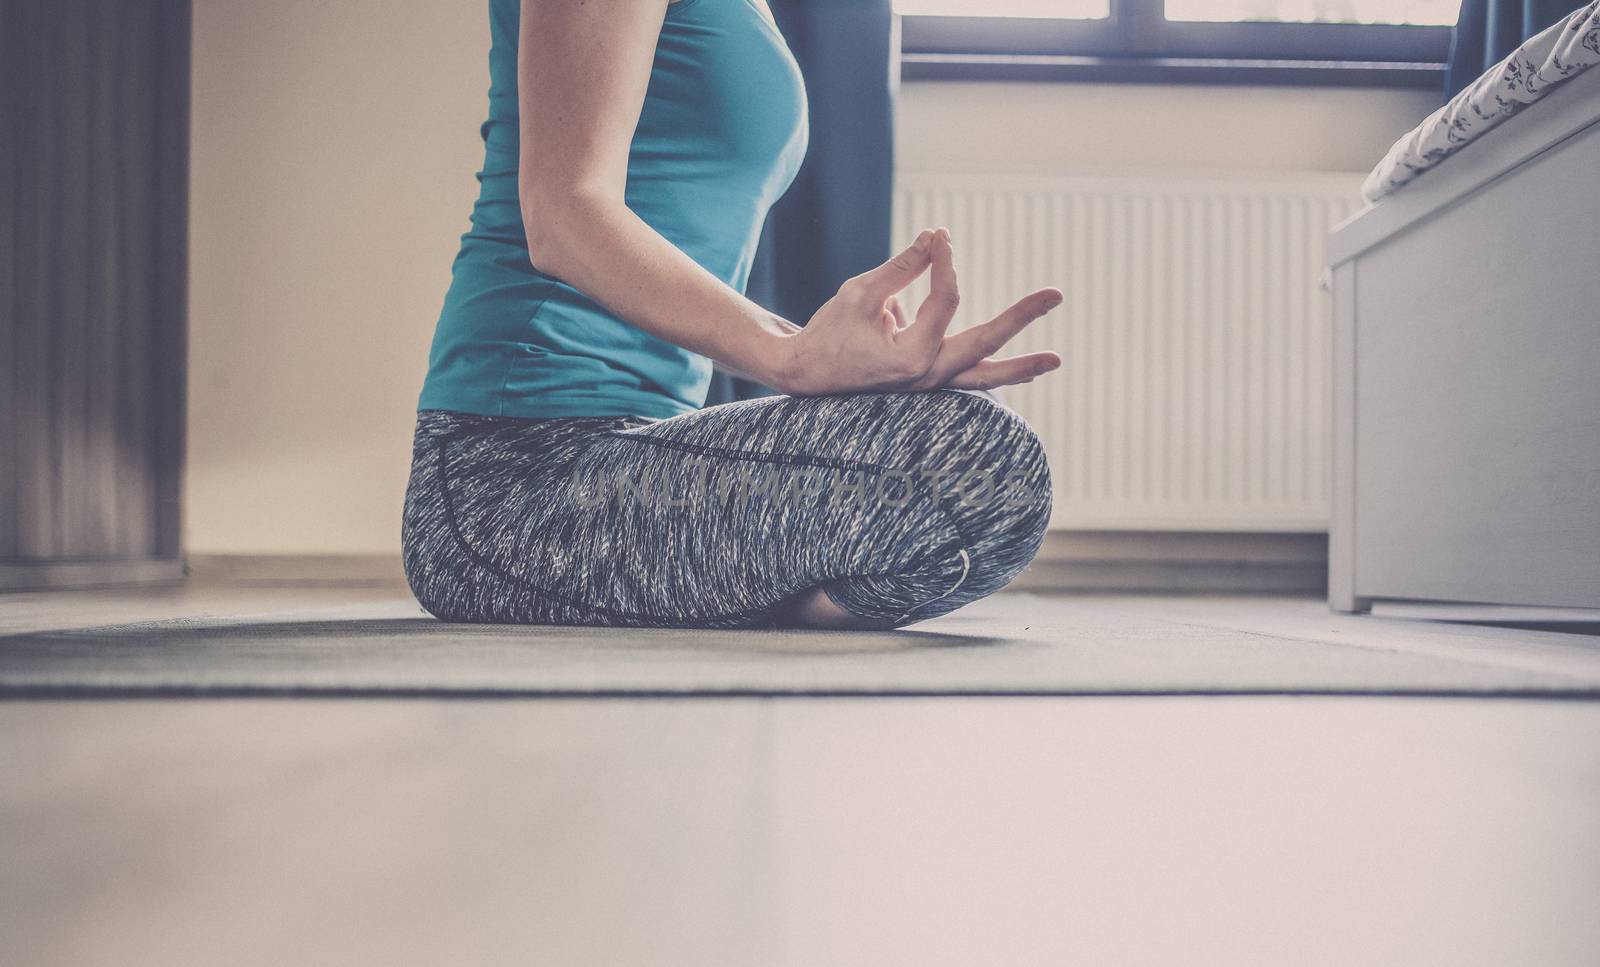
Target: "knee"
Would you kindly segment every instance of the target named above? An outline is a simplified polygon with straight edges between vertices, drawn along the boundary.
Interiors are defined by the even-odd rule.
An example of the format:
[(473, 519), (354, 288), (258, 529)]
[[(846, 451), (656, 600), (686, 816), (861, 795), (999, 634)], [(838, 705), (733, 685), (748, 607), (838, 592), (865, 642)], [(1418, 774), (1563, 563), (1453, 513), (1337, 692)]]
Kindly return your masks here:
[(998, 587), (1013, 579), (1035, 556), (1047, 531), (1053, 503), (1052, 482), (1044, 445), (1035, 431), (1016, 413), (986, 397), (968, 396), (965, 438), (972, 451), (965, 456), (969, 467), (950, 498), (958, 525), (970, 547), (973, 566), (981, 571), (981, 582)]

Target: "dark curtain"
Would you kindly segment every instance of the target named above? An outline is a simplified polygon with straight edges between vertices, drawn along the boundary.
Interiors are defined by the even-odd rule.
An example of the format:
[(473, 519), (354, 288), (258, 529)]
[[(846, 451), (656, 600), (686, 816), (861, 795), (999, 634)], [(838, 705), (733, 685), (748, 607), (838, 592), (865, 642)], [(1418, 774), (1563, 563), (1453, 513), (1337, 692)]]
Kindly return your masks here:
[(1523, 42), (1583, 5), (1572, 0), (1463, 0), (1453, 35), (1446, 79), (1445, 98), (1449, 98), (1469, 86), (1488, 68), (1506, 57)]
[(172, 580), (180, 576), (180, 508), (185, 402), (187, 220), (190, 81), (190, 0), (0, 0), (0, 588)]
[[(893, 105), (898, 72), (898, 36), (889, 0), (768, 0), (774, 16), (804, 75), (810, 112), (810, 134), (807, 155), (794, 183), (768, 215), (746, 292), (753, 301), (801, 325), (836, 292), (841, 282), (880, 263), (889, 257), (893, 162)], [(717, 372), (707, 402), (713, 404), (772, 394), (765, 386)]]

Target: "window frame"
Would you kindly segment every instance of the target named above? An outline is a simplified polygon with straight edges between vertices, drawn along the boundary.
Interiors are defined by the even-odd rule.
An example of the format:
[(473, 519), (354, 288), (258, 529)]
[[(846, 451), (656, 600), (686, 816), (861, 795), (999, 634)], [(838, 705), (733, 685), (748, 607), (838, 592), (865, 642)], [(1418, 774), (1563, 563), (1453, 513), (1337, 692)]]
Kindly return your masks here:
[(1453, 29), (1447, 26), (1243, 21), (1237, 22), (1167, 21), (1162, 0), (1110, 0), (1110, 17), (1099, 20), (1079, 20), (901, 15), (902, 76), (907, 79), (1042, 79), (1228, 83), (1292, 83), (1441, 88)]

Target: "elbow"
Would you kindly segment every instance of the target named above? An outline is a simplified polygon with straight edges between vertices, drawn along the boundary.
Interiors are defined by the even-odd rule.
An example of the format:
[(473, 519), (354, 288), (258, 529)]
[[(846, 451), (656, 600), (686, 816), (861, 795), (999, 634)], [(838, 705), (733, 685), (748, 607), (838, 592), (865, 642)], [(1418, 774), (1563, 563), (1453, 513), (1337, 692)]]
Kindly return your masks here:
[(554, 223), (559, 216), (555, 206), (546, 194), (523, 184), (519, 198), (524, 235), (530, 260), (536, 267), (546, 271), (553, 271), (556, 254), (557, 241), (562, 234)]
[(577, 246), (582, 239), (594, 237), (593, 222), (598, 216), (598, 210), (592, 200), (568, 185), (547, 185), (524, 180), (519, 187), (519, 200), (526, 243), (530, 261), (542, 272), (561, 277), (578, 256)]

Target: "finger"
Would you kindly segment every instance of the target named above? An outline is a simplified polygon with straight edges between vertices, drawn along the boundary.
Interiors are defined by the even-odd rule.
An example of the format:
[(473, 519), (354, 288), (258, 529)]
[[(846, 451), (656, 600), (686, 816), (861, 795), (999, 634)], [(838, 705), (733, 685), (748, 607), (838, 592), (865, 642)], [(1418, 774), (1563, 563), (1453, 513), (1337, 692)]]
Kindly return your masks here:
[(890, 340), (896, 335), (900, 328), (897, 320), (894, 315), (887, 307), (880, 311), (880, 324), (883, 331)]
[(887, 307), (894, 317), (896, 330), (904, 329), (909, 324), (902, 307), (897, 297), (891, 296), (888, 301)]
[(884, 300), (898, 292), (922, 275), (928, 267), (934, 232), (925, 229), (909, 246), (881, 265), (857, 277), (862, 293), (875, 300)]
[(969, 389), (991, 389), (1001, 386), (1028, 382), (1038, 376), (1056, 369), (1061, 365), (1061, 358), (1054, 352), (1045, 351), (998, 359), (988, 359), (982, 360), (957, 374), (944, 385), (950, 388)]
[(940, 343), (954, 318), (960, 299), (953, 262), (953, 250), (948, 233), (941, 229), (935, 233), (930, 244), (931, 278), (930, 292), (918, 309), (915, 322), (908, 332), (922, 347), (930, 351)]
[(1015, 303), (993, 319), (966, 329), (944, 340), (934, 367), (935, 374), (946, 377), (962, 371), (995, 354), (1031, 323), (1061, 303), (1063, 296), (1059, 289), (1047, 288), (1034, 292)]

